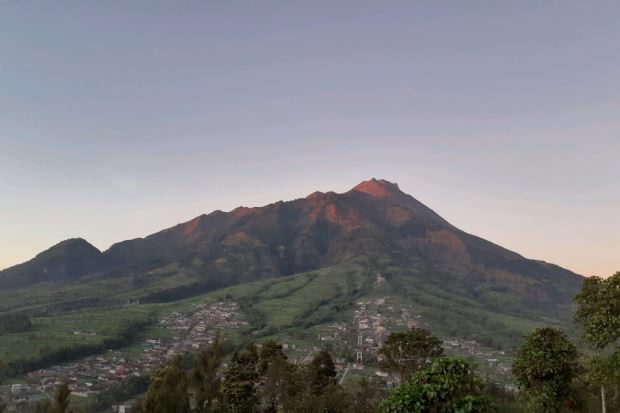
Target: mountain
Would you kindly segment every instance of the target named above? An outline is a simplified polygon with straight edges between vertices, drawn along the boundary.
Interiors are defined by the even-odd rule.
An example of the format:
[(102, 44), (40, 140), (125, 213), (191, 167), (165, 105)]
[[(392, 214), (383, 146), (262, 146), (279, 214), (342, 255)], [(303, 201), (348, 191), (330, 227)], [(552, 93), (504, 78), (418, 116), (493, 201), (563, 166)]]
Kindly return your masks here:
[(98, 249), (83, 239), (76, 238), (63, 241), (42, 252), (32, 259), (24, 263), (11, 267), (0, 272), (1, 288), (9, 288), (22, 287), (45, 281), (61, 281), (71, 279), (100, 269), (103, 264), (103, 255)]
[[(215, 211), (143, 238), (119, 242), (102, 253), (84, 240), (68, 240), (49, 249), (28, 262), (0, 272), (0, 289), (24, 287), (45, 281), (54, 281), (58, 284), (128, 279), (146, 300), (169, 300), (223, 287), (263, 279), (286, 276), (356, 262), (370, 272), (379, 270), (392, 285), (408, 284), (412, 279), (438, 285), (447, 290), (458, 289), (458, 293), (491, 308), (503, 308), (515, 312), (530, 308), (544, 309), (567, 304), (580, 286), (582, 277), (552, 264), (527, 259), (516, 253), (458, 229), (413, 197), (401, 191), (398, 185), (384, 180), (370, 179), (341, 194), (316, 192), (304, 198), (255, 208), (241, 207), (229, 212)], [(119, 291), (130, 287), (119, 281)]]

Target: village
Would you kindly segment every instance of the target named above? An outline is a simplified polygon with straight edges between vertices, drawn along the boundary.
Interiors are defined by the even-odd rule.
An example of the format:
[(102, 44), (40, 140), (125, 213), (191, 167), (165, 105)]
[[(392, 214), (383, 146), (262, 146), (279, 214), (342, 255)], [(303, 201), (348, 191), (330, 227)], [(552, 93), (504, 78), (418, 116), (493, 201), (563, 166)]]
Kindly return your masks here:
[(238, 328), (248, 325), (235, 302), (224, 301), (213, 304), (196, 304), (186, 313), (173, 312), (164, 316), (158, 321), (159, 327), (170, 331), (170, 338), (149, 338), (143, 341), (141, 353), (135, 357), (129, 357), (116, 350), (111, 350), (102, 355), (87, 357), (74, 362), (34, 371), (27, 374), (28, 384), (15, 384), (8, 386), (0, 386), (0, 397), (7, 404), (6, 411), (11, 412), (27, 411), (34, 404), (49, 399), (55, 388), (63, 382), (68, 382), (72, 395), (78, 397), (92, 397), (131, 376), (139, 376), (165, 363), (178, 355), (195, 350), (206, 344), (212, 343), (218, 331)]
[[(395, 374), (380, 370), (380, 357), (379, 351), (384, 341), (392, 331), (401, 331), (419, 327), (429, 328), (420, 314), (416, 314), (412, 306), (390, 302), (390, 297), (379, 297), (371, 300), (358, 301), (349, 322), (334, 323), (320, 328), (313, 351), (326, 346), (341, 356), (335, 358), (335, 364), (340, 373), (340, 383), (356, 375), (371, 378), (389, 389), (398, 383), (399, 378)], [(496, 383), (506, 386), (511, 377), (510, 358), (506, 351), (484, 349), (477, 341), (458, 338), (443, 339), (442, 346), (446, 354), (459, 355), (472, 359), (480, 370), (492, 377)], [(311, 358), (312, 350), (306, 356), (304, 361)]]
[[(28, 384), (14, 384), (10, 386), (0, 386), (0, 396), (7, 404), (7, 412), (27, 411), (32, 404), (49, 399), (55, 388), (64, 381), (68, 382), (73, 396), (86, 398), (94, 396), (132, 376), (140, 376), (171, 360), (178, 355), (195, 351), (207, 344), (211, 344), (219, 331), (249, 326), (236, 302), (221, 301), (213, 304), (195, 304), (187, 313), (173, 312), (160, 317), (158, 327), (168, 332), (164, 337), (149, 337), (139, 345), (140, 352), (136, 355), (128, 355), (119, 350), (111, 350), (103, 354), (89, 357), (70, 363), (30, 372), (27, 376)], [(314, 345), (300, 346), (283, 339), (283, 349), (291, 361), (298, 364), (308, 363), (320, 348), (328, 348), (334, 355), (335, 366), (339, 373), (340, 384), (356, 376), (362, 376), (386, 388), (397, 386), (399, 379), (396, 374), (380, 369), (380, 348), (391, 331), (400, 331), (418, 327), (426, 327), (421, 314), (416, 314), (410, 306), (391, 302), (389, 296), (357, 301), (348, 320), (317, 327)], [(476, 341), (453, 338), (442, 341), (445, 353), (463, 355), (474, 359), (480, 368), (493, 375), (498, 383), (510, 377), (510, 369), (505, 351), (484, 351)]]

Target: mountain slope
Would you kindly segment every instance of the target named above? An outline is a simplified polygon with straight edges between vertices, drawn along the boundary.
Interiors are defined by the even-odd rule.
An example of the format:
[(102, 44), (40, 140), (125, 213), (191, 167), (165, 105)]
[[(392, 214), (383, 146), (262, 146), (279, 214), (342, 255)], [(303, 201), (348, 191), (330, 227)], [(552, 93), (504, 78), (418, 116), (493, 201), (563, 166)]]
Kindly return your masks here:
[[(0, 272), (0, 288), (11, 288), (44, 281), (73, 279), (72, 284), (108, 279), (131, 279), (133, 287), (139, 287), (147, 299), (172, 299), (235, 284), (262, 279), (290, 275), (350, 262), (359, 263), (369, 270), (381, 271), (391, 283), (406, 283), (413, 278), (443, 285), (445, 289), (458, 288), (459, 293), (476, 300), (490, 308), (503, 306), (513, 312), (523, 308), (543, 309), (558, 305), (567, 305), (581, 283), (581, 276), (556, 266), (527, 259), (516, 253), (457, 229), (433, 211), (388, 181), (371, 179), (342, 194), (315, 192), (307, 197), (287, 202), (279, 202), (258, 208), (238, 208), (228, 213), (217, 211), (143, 238), (121, 242), (102, 253), (95, 251), (67, 260), (82, 265), (71, 265), (61, 259), (57, 266), (41, 265), (41, 256), (28, 263)], [(118, 282), (119, 288), (127, 288), (127, 283)], [(154, 295), (150, 286), (158, 286)], [(74, 278), (88, 276), (82, 281)], [(7, 281), (21, 279), (19, 283)]]
[(98, 249), (83, 239), (76, 238), (63, 241), (42, 252), (32, 259), (24, 263), (11, 267), (0, 272), (0, 288), (8, 288), (21, 287), (45, 281), (60, 281), (75, 278), (103, 268), (103, 255)]

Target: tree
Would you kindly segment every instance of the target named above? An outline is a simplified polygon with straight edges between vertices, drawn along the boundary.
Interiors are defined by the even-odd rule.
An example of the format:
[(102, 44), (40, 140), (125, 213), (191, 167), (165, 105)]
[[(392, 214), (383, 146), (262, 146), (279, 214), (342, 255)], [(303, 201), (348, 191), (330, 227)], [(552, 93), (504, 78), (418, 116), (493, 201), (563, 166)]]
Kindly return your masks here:
[(258, 370), (260, 374), (264, 374), (267, 370), (270, 364), (276, 360), (287, 360), (287, 356), (283, 353), (283, 346), (273, 340), (267, 340), (262, 346), (260, 353), (260, 357), (258, 365)]
[(311, 387), (314, 393), (317, 394), (321, 392), (325, 387), (331, 384), (335, 384), (336, 380), (335, 380), (337, 373), (335, 369), (335, 365), (328, 351), (322, 349), (312, 360), (309, 367), (310, 369), (312, 380)]
[(295, 374), (296, 372), (296, 366), (281, 358), (277, 357), (272, 359), (268, 364), (261, 378), (260, 394), (263, 401), (265, 413), (273, 413), (279, 411), (301, 392), (303, 387)]
[(256, 411), (256, 407), (258, 403), (255, 386), (258, 378), (257, 366), (258, 360), (258, 354), (254, 345), (250, 345), (245, 350), (234, 353), (229, 366), (224, 375), (222, 390), (225, 402), (228, 409), (233, 413), (251, 413)]
[(297, 413), (345, 413), (349, 411), (350, 404), (347, 399), (347, 395), (341, 385), (331, 383), (324, 387), (319, 393), (307, 392), (303, 394), (294, 409), (285, 410)]
[(69, 400), (70, 395), (71, 391), (67, 382), (65, 381), (59, 386), (55, 390), (53, 398), (51, 402), (47, 402), (42, 405), (42, 410), (47, 413), (64, 413), (68, 412)]
[(384, 397), (384, 393), (382, 387), (372, 383), (367, 378), (363, 377), (347, 384), (345, 388), (349, 396), (349, 411), (357, 413), (374, 413), (378, 411), (379, 404)]
[(594, 349), (596, 355), (591, 360), (590, 366), (591, 378), (600, 385), (602, 413), (606, 413), (606, 406), (605, 387), (613, 381), (614, 368), (605, 368), (613, 365), (614, 359), (609, 355), (606, 360), (605, 352), (614, 352), (613, 346), (617, 351), (620, 334), (620, 271), (605, 280), (599, 277), (591, 277), (584, 280), (581, 291), (574, 299), (579, 306), (574, 317), (575, 321), (581, 328), (583, 340)]
[(579, 355), (574, 344), (570, 342), (563, 330), (547, 327), (538, 329), (526, 337), (525, 341), (518, 351), (512, 366), (513, 375), (523, 392), (529, 410), (533, 412), (548, 413), (555, 413), (560, 412), (562, 408), (575, 409), (579, 404), (577, 392), (573, 382), (580, 370), (578, 359)]
[(428, 412), (441, 413), (482, 413), (490, 410), (490, 401), (484, 394), (484, 387), (480, 379), (475, 375), (471, 366), (466, 360), (460, 358), (442, 357), (434, 360), (431, 365), (412, 376), (409, 382), (403, 383), (380, 404), (380, 413), (424, 413)]
[(145, 412), (153, 413), (190, 413), (190, 408), (188, 390), (188, 378), (186, 373), (181, 366), (181, 361), (178, 357), (169, 365), (159, 370), (153, 377), (145, 398), (144, 405)]
[(222, 364), (223, 358), (225, 353), (224, 346), (218, 333), (211, 345), (199, 352), (195, 359), (194, 367), (191, 374), (191, 386), (194, 391), (194, 395), (196, 400), (196, 411), (199, 413), (211, 412), (217, 410), (217, 402), (221, 395), (220, 393), (221, 381), (218, 372)]
[(418, 371), (424, 368), (434, 359), (443, 355), (443, 351), (440, 340), (434, 336), (427, 330), (419, 328), (413, 328), (409, 331), (405, 332), (398, 332), (390, 334), (384, 343), (379, 353), (382, 358), (380, 365), (386, 370), (399, 373), (402, 383)]

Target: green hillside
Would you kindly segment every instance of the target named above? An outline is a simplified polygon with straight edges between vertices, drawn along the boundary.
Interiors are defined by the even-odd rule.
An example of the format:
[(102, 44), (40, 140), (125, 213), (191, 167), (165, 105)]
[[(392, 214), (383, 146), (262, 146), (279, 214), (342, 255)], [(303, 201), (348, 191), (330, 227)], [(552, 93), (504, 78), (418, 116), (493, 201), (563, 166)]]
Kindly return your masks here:
[[(381, 299), (387, 300), (384, 310), (389, 331), (407, 327), (392, 324), (399, 316), (399, 308), (406, 308), (418, 317), (420, 323), (443, 339), (473, 339), (486, 347), (510, 351), (518, 346), (521, 336), (540, 325), (568, 325), (568, 311), (557, 307), (556, 312), (545, 316), (524, 310), (517, 316), (510, 307), (492, 309), (469, 297), (457, 285), (447, 286), (432, 281), (432, 274), (419, 274), (415, 277), (390, 267), (392, 273), (384, 272), (385, 282), (377, 283), (377, 270), (368, 270), (360, 263), (352, 263), (290, 276), (245, 283), (189, 298), (167, 303), (141, 304), (118, 307), (94, 307), (32, 318), (33, 327), (28, 331), (0, 336), (0, 359), (14, 367), (14, 372), (25, 372), (23, 366), (39, 367), (56, 360), (53, 355), (63, 353), (62, 362), (111, 348), (130, 349), (145, 338), (159, 338), (165, 333), (156, 327), (156, 321), (165, 314), (188, 311), (195, 304), (232, 300), (238, 303), (251, 325), (241, 333), (248, 338), (260, 340), (270, 337), (297, 343), (308, 348), (317, 345), (316, 336), (321, 329), (334, 323), (341, 323), (349, 327), (349, 348), (355, 340), (353, 314), (359, 303)], [(98, 299), (102, 301), (106, 286), (111, 290), (117, 286), (114, 280), (99, 281)], [(130, 290), (112, 296), (112, 301), (141, 296), (135, 290)], [(64, 286), (61, 291), (49, 292), (53, 297), (71, 291), (71, 286)], [(35, 291), (40, 294), (37, 299), (43, 300), (45, 288), (40, 287)], [(33, 298), (31, 306), (37, 308)], [(74, 286), (78, 291), (83, 285)]]

